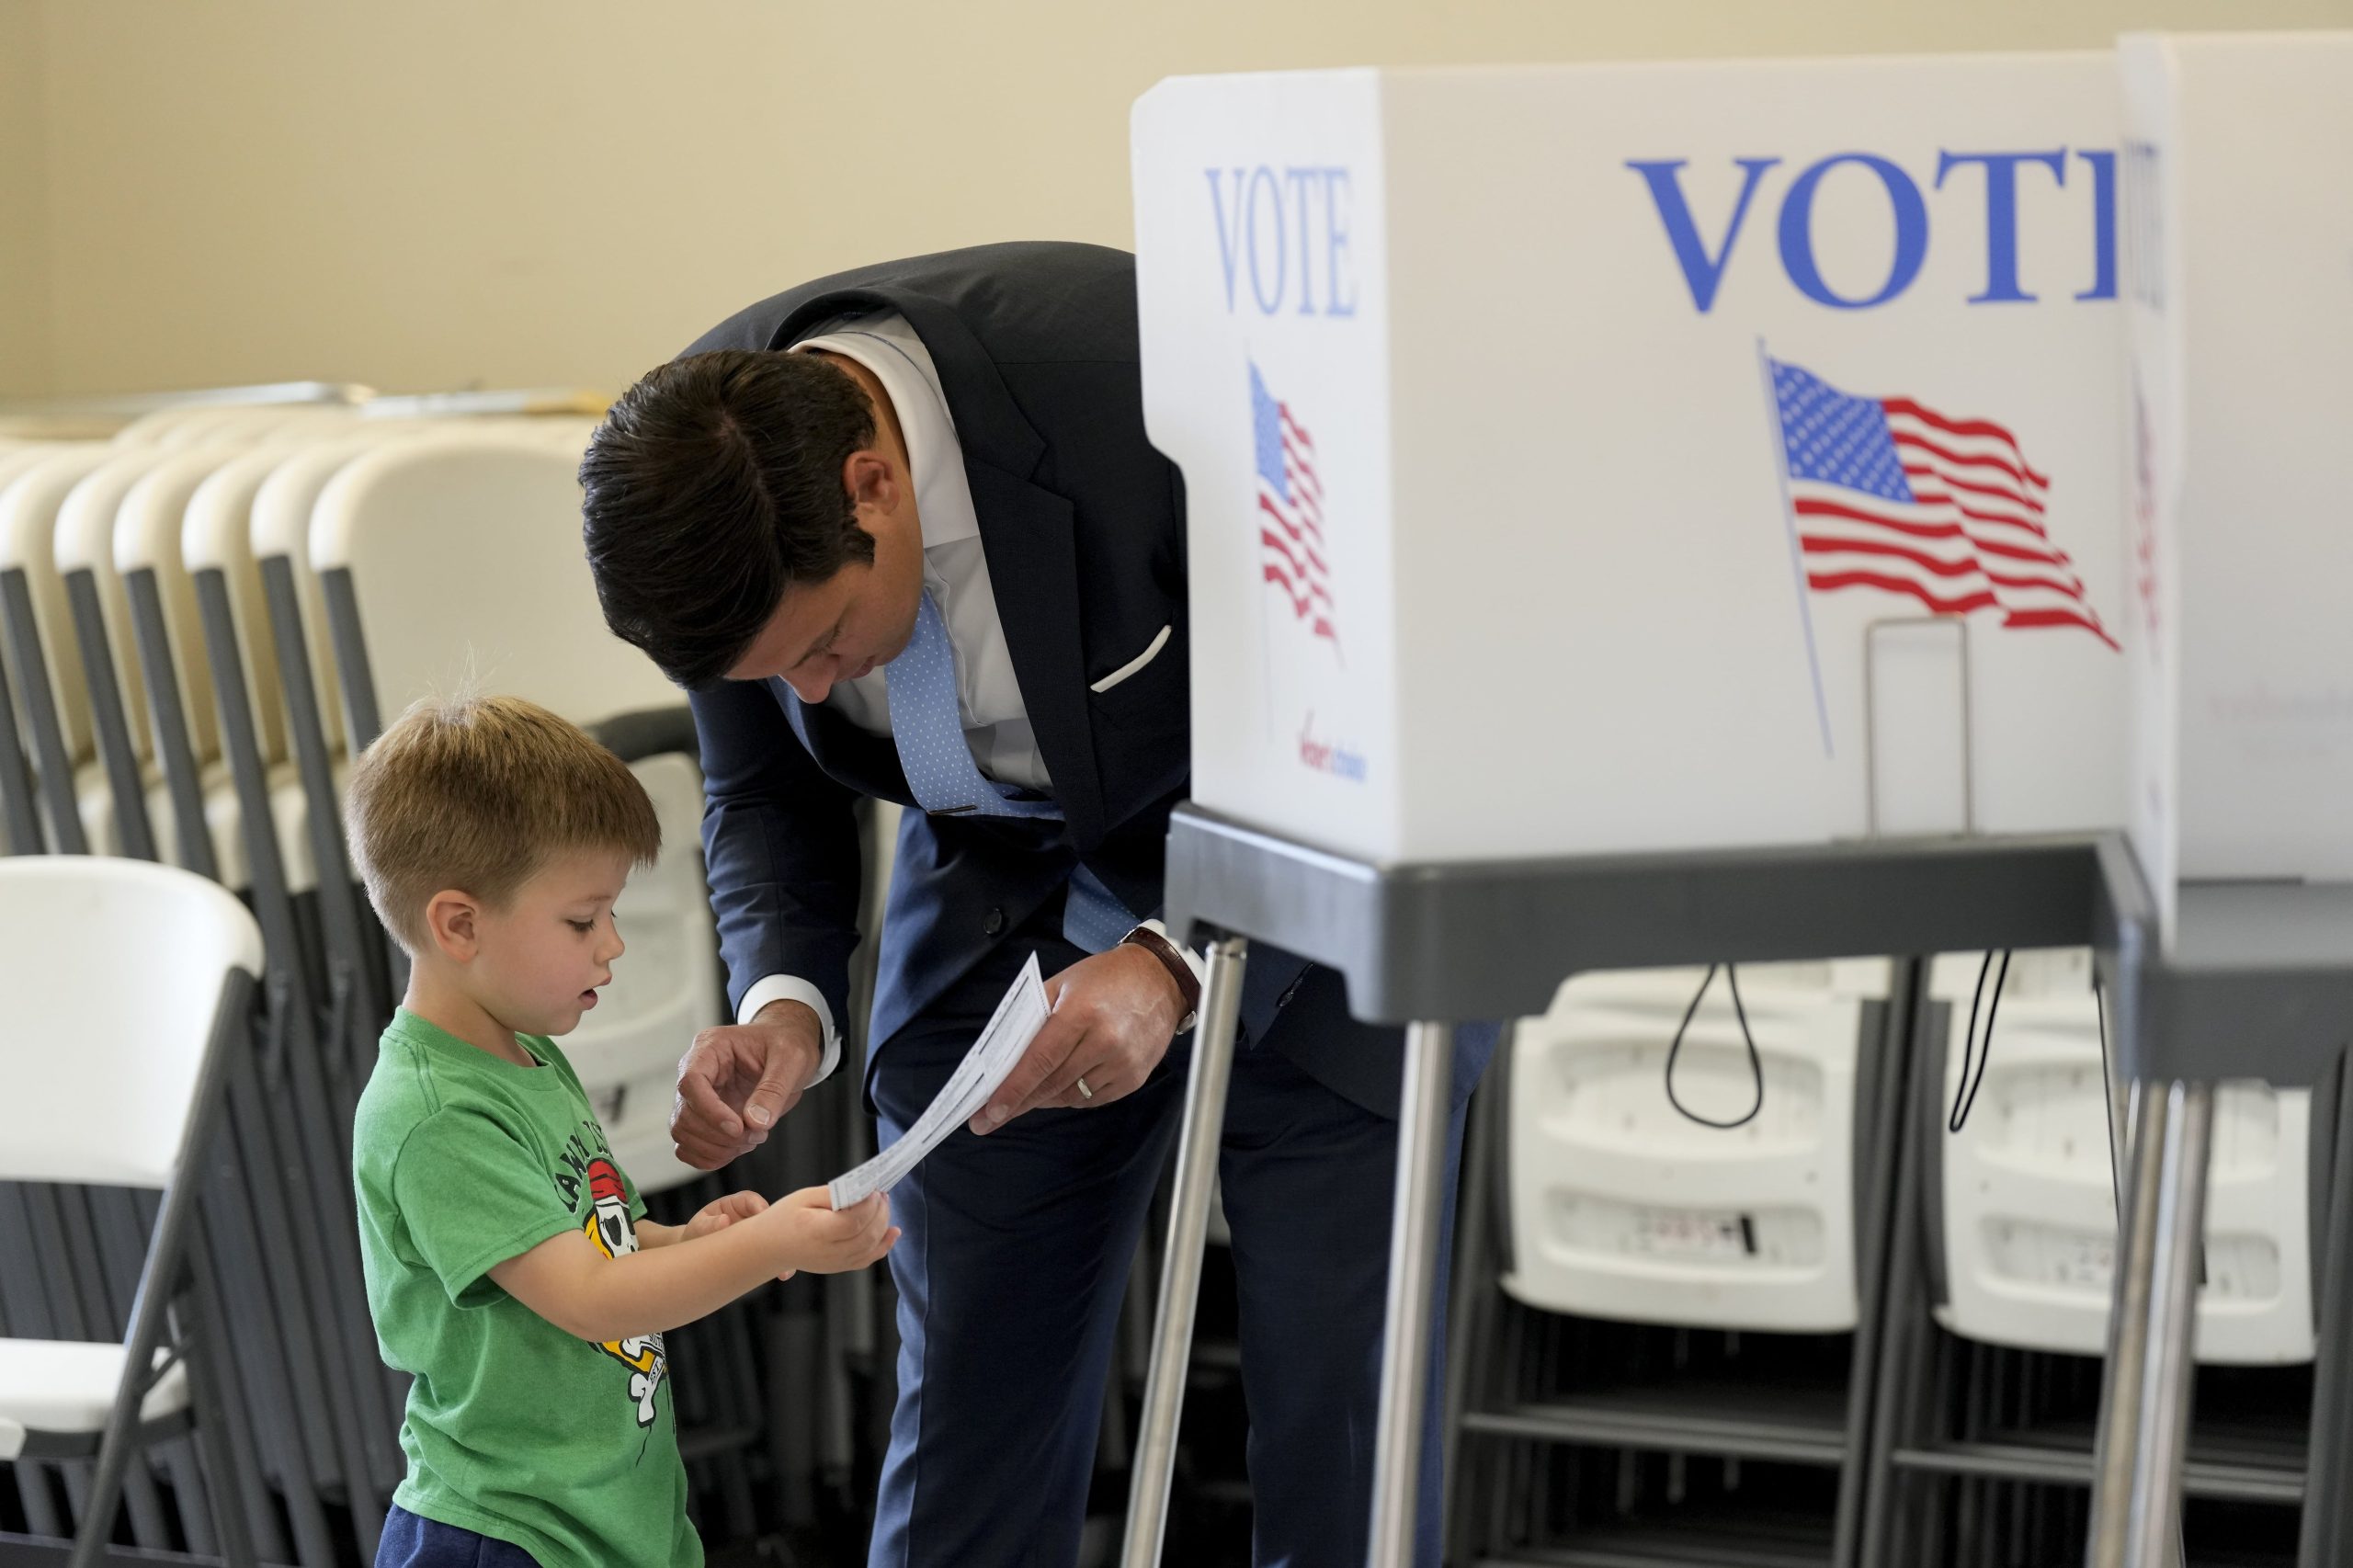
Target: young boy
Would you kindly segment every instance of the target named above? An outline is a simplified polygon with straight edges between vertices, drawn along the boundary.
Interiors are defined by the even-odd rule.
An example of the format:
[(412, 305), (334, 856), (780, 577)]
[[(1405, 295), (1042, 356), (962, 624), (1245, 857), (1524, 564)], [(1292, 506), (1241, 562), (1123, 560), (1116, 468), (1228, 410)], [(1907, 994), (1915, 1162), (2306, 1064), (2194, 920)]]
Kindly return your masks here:
[(412, 959), (411, 980), (356, 1114), (355, 1176), (368, 1297), (385, 1361), (415, 1378), (400, 1437), (408, 1466), (381, 1540), (377, 1567), (693, 1568), (702, 1562), (674, 1426), (663, 1335), (797, 1268), (833, 1273), (871, 1265), (897, 1240), (883, 1199), (834, 1213), (822, 1187), (792, 1194), (772, 1207), (754, 1192), (730, 1194), (678, 1229), (650, 1222), (629, 1176), (618, 1168), (575, 1073), (550, 1038), (574, 1028), (624, 951), (613, 907), (631, 867), (653, 861), (661, 837), (650, 800), (623, 763), (563, 719), (519, 699), (486, 698), (417, 703), (370, 746), (353, 772), (348, 810), (355, 857), (376, 910)]

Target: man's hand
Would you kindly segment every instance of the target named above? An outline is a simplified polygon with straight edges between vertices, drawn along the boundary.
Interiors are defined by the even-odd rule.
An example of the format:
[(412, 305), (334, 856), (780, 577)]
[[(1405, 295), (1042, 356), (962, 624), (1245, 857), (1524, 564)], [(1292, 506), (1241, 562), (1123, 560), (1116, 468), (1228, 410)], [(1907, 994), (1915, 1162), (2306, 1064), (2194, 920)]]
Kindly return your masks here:
[[(1173, 978), (1156, 959), (1140, 948), (1121, 944), (1082, 960), (1045, 982), (1052, 1014), (1011, 1073), (969, 1126), (977, 1134), (987, 1134), (1032, 1108), (1101, 1106), (1136, 1091), (1165, 1055), (1184, 1012), (1185, 1001)], [(1089, 1093), (1081, 1095), (1076, 1085), (1083, 1076)]]
[(779, 1001), (768, 1004), (747, 1024), (702, 1029), (681, 1062), (671, 1128), (678, 1159), (698, 1168), (713, 1171), (760, 1144), (781, 1118), (794, 1107), (823, 1059), (822, 1031), (814, 1011), (800, 1002)]

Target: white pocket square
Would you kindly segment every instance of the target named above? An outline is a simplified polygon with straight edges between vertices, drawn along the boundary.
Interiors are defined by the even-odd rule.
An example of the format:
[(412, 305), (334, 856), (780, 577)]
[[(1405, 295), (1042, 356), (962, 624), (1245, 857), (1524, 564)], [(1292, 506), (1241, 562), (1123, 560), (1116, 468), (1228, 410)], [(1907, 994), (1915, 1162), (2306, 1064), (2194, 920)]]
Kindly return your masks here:
[(1164, 626), (1142, 653), (1107, 676), (1090, 685), (1090, 690), (1097, 694), (1104, 693), (1130, 678), (1150, 664), (1162, 651), (1169, 640), (1173, 630), (1173, 624)]

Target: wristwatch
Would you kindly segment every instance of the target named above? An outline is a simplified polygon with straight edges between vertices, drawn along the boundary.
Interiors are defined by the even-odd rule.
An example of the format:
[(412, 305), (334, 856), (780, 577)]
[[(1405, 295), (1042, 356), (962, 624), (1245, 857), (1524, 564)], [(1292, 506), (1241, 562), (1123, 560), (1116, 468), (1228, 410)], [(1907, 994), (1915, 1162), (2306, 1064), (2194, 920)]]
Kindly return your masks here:
[(1192, 1028), (1197, 1022), (1200, 994), (1200, 981), (1183, 954), (1162, 934), (1149, 926), (1137, 926), (1121, 939), (1121, 945), (1134, 945), (1150, 953), (1163, 965), (1177, 986), (1183, 1000), (1184, 1015), (1174, 1032), (1181, 1034)]

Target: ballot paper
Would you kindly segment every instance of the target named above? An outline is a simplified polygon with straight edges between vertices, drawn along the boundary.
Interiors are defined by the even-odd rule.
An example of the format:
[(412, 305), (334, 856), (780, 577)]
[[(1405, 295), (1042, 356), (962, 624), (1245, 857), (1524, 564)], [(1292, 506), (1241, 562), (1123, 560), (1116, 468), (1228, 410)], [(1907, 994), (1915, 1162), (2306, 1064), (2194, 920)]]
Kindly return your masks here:
[(954, 1131), (967, 1124), (1007, 1077), (1051, 1014), (1038, 960), (1033, 953), (958, 1068), (917, 1121), (887, 1149), (828, 1184), (831, 1205), (836, 1210), (849, 1207), (878, 1192), (887, 1192)]

